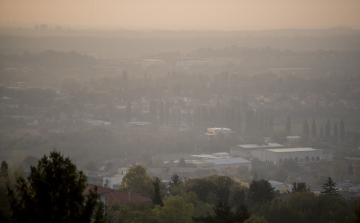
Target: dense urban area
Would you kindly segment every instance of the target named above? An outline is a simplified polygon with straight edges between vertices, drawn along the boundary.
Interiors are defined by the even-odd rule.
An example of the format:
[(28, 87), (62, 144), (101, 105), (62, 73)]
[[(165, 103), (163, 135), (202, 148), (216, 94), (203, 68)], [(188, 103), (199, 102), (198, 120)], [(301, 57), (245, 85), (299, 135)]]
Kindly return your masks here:
[(68, 218), (81, 222), (91, 218), (93, 222), (243, 222), (251, 223), (328, 222), (360, 222), (360, 32), (346, 27), (318, 30), (279, 30), (234, 32), (198, 31), (138, 31), (124, 30), (110, 31), (78, 30), (39, 24), (32, 28), (0, 28), (0, 35), (0, 210), (2, 222), (66, 222)]

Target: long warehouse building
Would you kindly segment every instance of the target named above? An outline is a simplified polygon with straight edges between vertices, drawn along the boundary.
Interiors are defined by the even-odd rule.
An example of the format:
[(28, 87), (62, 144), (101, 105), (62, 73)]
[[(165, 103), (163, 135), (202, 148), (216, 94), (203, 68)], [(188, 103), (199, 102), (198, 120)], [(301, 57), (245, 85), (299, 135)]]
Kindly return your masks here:
[(285, 159), (291, 159), (295, 160), (299, 165), (304, 164), (308, 162), (314, 162), (322, 160), (326, 160), (329, 161), (333, 159), (333, 155), (331, 151), (321, 149), (317, 149), (306, 147), (308, 148), (293, 148), (273, 149), (269, 149), (258, 151), (252, 151), (252, 157), (256, 157), (262, 161), (267, 162), (272, 162), (276, 164), (282, 163)]

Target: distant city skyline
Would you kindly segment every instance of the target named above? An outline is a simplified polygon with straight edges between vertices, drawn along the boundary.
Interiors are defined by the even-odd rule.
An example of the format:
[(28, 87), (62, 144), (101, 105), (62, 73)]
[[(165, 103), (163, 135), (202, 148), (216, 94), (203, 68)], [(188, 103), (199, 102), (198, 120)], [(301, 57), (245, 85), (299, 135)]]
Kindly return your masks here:
[(296, 28), (300, 29), (327, 28), (345, 26), (356, 29), (360, 29), (360, 0), (345, 0), (341, 1), (335, 0), (275, 0), (271, 1), (261, 0), (250, 1), (242, 0), (228, 0), (224, 1), (216, 0), (185, 0), (181, 1), (167, 0), (136, 0), (132, 1), (128, 0), (79, 0), (75, 1), (65, 0), (31, 0), (0, 0), (0, 24), (10, 20), (29, 24), (39, 24), (43, 23), (67, 26), (73, 26), (93, 28), (105, 28), (146, 29), (161, 29), (178, 30), (182, 29), (195, 30), (251, 30)]

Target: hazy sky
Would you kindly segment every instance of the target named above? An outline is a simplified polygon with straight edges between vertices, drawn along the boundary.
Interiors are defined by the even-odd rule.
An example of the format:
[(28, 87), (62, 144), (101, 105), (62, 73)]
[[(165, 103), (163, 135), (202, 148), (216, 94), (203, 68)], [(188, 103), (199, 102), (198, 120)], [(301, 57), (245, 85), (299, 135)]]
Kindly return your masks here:
[(48, 0), (0, 0), (0, 22), (13, 21), (19, 21), (33, 24), (40, 23), (57, 24), (65, 26), (102, 27), (138, 29), (146, 28), (167, 29), (203, 29), (226, 30), (259, 29), (302, 28), (325, 28), (339, 26), (348, 26), (354, 28), (360, 28), (360, 0), (175, 0)]

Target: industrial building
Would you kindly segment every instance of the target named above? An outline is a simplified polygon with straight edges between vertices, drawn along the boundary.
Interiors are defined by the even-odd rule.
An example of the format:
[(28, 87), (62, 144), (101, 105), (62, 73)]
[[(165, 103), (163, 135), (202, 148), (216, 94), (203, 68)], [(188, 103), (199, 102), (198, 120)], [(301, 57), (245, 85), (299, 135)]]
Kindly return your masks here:
[(252, 162), (241, 157), (237, 157), (235, 158), (228, 158), (210, 159), (204, 160), (204, 162), (213, 164), (213, 168), (220, 171), (221, 168), (226, 167), (224, 168), (229, 167), (234, 168), (245, 167), (249, 170), (251, 170), (252, 166)]
[(308, 162), (314, 162), (322, 160), (327, 160), (329, 161), (333, 159), (333, 155), (331, 151), (324, 150), (320, 149), (308, 148), (283, 148), (281, 149), (269, 149), (253, 151), (251, 153), (252, 157), (256, 157), (262, 161), (267, 162), (271, 162), (275, 164), (277, 164), (281, 163), (285, 160), (288, 159), (292, 159), (296, 161), (299, 165), (304, 164)]
[(251, 169), (252, 165), (251, 166), (251, 161), (245, 159), (241, 157), (230, 158), (229, 153), (223, 152), (219, 152), (221, 153), (214, 153), (211, 155), (204, 154), (198, 155), (190, 155), (193, 157), (199, 158), (199, 160), (195, 160), (190, 163), (196, 164), (195, 165), (199, 168), (207, 168), (219, 170), (224, 167), (229, 167), (234, 168), (245, 167), (249, 170)]
[(252, 152), (255, 151), (262, 151), (266, 149), (270, 149), (281, 148), (283, 147), (283, 145), (276, 143), (264, 143), (262, 144), (250, 144), (236, 145), (231, 147), (230, 150), (230, 156), (233, 157), (242, 157), (246, 159), (252, 159)]
[(192, 155), (190, 156), (194, 157), (202, 159), (210, 159), (225, 158), (230, 158), (229, 153), (224, 152), (220, 152), (218, 153), (214, 153), (211, 155), (206, 154), (196, 155)]

